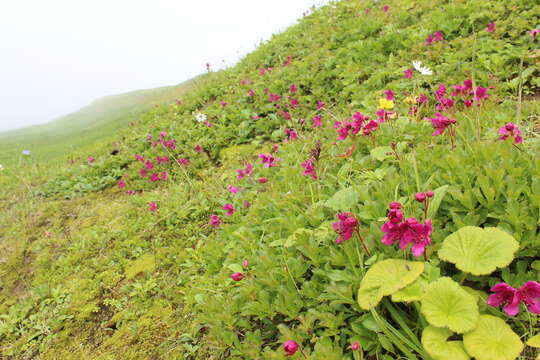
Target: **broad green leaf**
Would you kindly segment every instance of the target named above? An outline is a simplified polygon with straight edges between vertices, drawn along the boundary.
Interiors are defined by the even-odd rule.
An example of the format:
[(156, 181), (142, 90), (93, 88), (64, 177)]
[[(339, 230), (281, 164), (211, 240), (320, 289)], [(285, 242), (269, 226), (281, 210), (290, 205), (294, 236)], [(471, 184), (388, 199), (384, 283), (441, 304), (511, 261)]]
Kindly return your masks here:
[(331, 198), (326, 201), (325, 206), (329, 207), (335, 211), (350, 211), (354, 205), (358, 204), (359, 197), (355, 190), (351, 187), (340, 190), (335, 193)]
[(512, 360), (517, 358), (522, 351), (524, 346), (518, 335), (500, 318), (489, 315), (481, 315), (476, 328), (463, 336), (463, 340), (466, 351), (477, 360)]
[(421, 311), (424, 315), (429, 323), (437, 327), (446, 327), (455, 332), (462, 333), (472, 330), (476, 326), (479, 316), (478, 306), (475, 297), (470, 294), (457, 283), (448, 277), (443, 277), (428, 286), (421, 300)]
[(448, 338), (453, 335), (453, 332), (444, 328), (438, 328), (430, 325), (423, 330), (421, 342), (424, 348), (434, 360), (466, 360), (470, 359), (469, 355), (466, 352), (462, 341), (447, 341)]
[(540, 333), (539, 333), (534, 336), (528, 339), (530, 340), (527, 341), (527, 345), (531, 347), (540, 348)]
[(424, 263), (409, 261), (398, 259), (387, 259), (373, 265), (367, 272), (361, 282), (358, 294), (358, 301), (360, 306), (364, 309), (368, 310), (374, 308), (384, 296), (390, 295), (403, 288), (416, 280), (422, 273), (424, 269)]
[(496, 228), (482, 228), (471, 226), (465, 226), (447, 237), (443, 242), (442, 246), (438, 253), (441, 259), (455, 264), (457, 268), (465, 272), (475, 275), (483, 275), (490, 274), (498, 268), (502, 268), (508, 266), (514, 258), (514, 253), (519, 249), (519, 244), (512, 236), (501, 230)]
[(388, 146), (379, 146), (381, 147), (377, 147), (373, 148), (370, 152), (370, 155), (377, 160), (382, 161), (383, 161), (394, 156), (392, 148)]
[(408, 302), (417, 301), (421, 300), (422, 295), (424, 292), (428, 284), (427, 280), (423, 278), (419, 278), (409, 285), (398, 291), (391, 296), (391, 300), (394, 302)]
[(228, 267), (232, 272), (242, 272), (244, 271), (243, 267), (239, 264), (229, 264)]
[(448, 191), (449, 185), (445, 185), (433, 190), (434, 195), (429, 204), (428, 213), (428, 218), (433, 219), (434, 219), (439, 208), (442, 200)]

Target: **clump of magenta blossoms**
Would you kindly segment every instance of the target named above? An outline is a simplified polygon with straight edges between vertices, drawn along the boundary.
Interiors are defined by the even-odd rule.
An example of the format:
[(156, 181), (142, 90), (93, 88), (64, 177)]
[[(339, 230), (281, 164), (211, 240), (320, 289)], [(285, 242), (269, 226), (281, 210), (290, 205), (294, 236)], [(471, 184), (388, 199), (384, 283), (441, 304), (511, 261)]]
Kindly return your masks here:
[(510, 137), (514, 138), (514, 142), (515, 144), (519, 144), (523, 142), (522, 133), (514, 123), (510, 122), (507, 123), (507, 124), (499, 129), (499, 134), (501, 135), (498, 140), (503, 140), (503, 141)]
[(276, 158), (273, 155), (269, 154), (259, 154), (259, 157), (264, 165), (264, 166), (268, 168), (277, 166), (277, 162), (280, 160)]
[(213, 215), (210, 215), (210, 225), (215, 228), (218, 228), (220, 225), (221, 221), (219, 216), (215, 214), (211, 214)]
[(339, 221), (332, 224), (333, 229), (338, 233), (338, 237), (336, 239), (336, 243), (340, 244), (345, 241), (350, 239), (352, 236), (354, 231), (358, 228), (359, 224), (358, 220), (354, 216), (351, 212), (345, 212), (343, 213), (339, 213), (336, 215)]
[(227, 203), (222, 207), (226, 212), (225, 216), (232, 216), (234, 214), (235, 210), (233, 205), (229, 203)]
[(283, 343), (283, 348), (285, 352), (286, 356), (291, 356), (293, 355), (298, 351), (299, 347), (298, 343), (292, 340), (288, 340)]
[(298, 139), (298, 133), (293, 129), (285, 128), (284, 131), (287, 137), (286, 141), (287, 140), (289, 141), (293, 141), (297, 139)]
[(432, 134), (432, 136), (435, 136), (443, 134), (443, 133), (447, 128), (456, 123), (456, 119), (450, 119), (444, 116), (440, 113), (436, 113), (434, 118), (430, 118), (429, 120), (431, 121), (432, 125), (435, 130)]
[(350, 134), (357, 135), (361, 130), (364, 135), (369, 135), (378, 128), (378, 123), (374, 120), (369, 121), (369, 116), (364, 116), (361, 112), (356, 112), (352, 117), (351, 121), (344, 121), (340, 122), (338, 121), (334, 123), (334, 128), (336, 128), (338, 133), (338, 140), (345, 140)]
[(315, 164), (315, 159), (312, 157), (301, 163), (301, 165), (304, 169), (303, 174), (305, 176), (311, 176), (315, 181), (318, 178), (316, 173)]
[(529, 311), (536, 314), (540, 314), (540, 284), (535, 281), (527, 281), (518, 290), (505, 283), (499, 283), (494, 285), (490, 290), (494, 293), (488, 297), (487, 304), (494, 307), (498, 307), (503, 306), (503, 310), (510, 316), (514, 316), (518, 314), (520, 310), (520, 303), (523, 302)]
[(425, 44), (429, 46), (430, 45), (431, 45), (435, 42), (443, 41), (444, 40), (442, 32), (438, 31), (436, 32), (428, 35), (425, 40)]
[(489, 89), (478, 85), (475, 89), (473, 86), (472, 80), (466, 79), (462, 84), (452, 85), (453, 90), (452, 95), (454, 97), (458, 97), (462, 99), (465, 106), (470, 108), (475, 102), (477, 106), (480, 106), (482, 101), (489, 98), (488, 90)]
[(418, 257), (425, 253), (425, 248), (432, 243), (431, 242), (432, 225), (431, 220), (427, 219), (424, 223), (420, 223), (416, 218), (409, 218), (405, 219), (401, 210), (402, 206), (399, 202), (393, 202), (389, 204), (388, 221), (380, 228), (385, 234), (380, 242), (391, 247), (398, 240), (400, 249), (405, 250), (411, 243), (412, 245), (411, 250), (414, 256)]
[(253, 172), (253, 166), (251, 163), (247, 163), (244, 169), (240, 169), (236, 170), (237, 174), (237, 179), (240, 180), (247, 176), (251, 176)]

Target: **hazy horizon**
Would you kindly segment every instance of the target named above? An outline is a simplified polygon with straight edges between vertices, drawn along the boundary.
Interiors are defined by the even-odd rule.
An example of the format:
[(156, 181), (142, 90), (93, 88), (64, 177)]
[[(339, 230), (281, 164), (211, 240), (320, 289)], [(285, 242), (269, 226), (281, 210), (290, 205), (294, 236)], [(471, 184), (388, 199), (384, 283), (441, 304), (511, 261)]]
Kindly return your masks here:
[(234, 64), (238, 59), (256, 48), (258, 44), (290, 25), (312, 6), (324, 4), (327, 0), (298, 0), (294, 2), (278, 0), (261, 10), (262, 2), (243, 0), (227, 3), (209, 0), (186, 3), (164, 0), (138, 4), (124, 0), (114, 1), (98, 0), (91, 3), (63, 0), (54, 0), (44, 3), (34, 0), (23, 0), (0, 4), (0, 32), (11, 35), (0, 43), (0, 114), (0, 132), (50, 122), (76, 111), (103, 97), (139, 90), (176, 85), (205, 72), (208, 61), (215, 70)]

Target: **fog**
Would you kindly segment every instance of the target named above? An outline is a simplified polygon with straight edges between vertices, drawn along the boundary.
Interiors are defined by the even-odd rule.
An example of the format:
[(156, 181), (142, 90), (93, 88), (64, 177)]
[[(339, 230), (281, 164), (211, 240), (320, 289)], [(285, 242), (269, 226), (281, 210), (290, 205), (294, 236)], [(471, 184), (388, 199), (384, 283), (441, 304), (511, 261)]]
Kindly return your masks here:
[(321, 5), (325, 0), (275, 0), (271, 1), (253, 0), (91, 0), (18, 0), (0, 2), (0, 131), (47, 122), (78, 109), (103, 96), (135, 90), (176, 84), (204, 72), (207, 61), (215, 69), (235, 63), (239, 57), (256, 48), (260, 41), (289, 26), (313, 5)]

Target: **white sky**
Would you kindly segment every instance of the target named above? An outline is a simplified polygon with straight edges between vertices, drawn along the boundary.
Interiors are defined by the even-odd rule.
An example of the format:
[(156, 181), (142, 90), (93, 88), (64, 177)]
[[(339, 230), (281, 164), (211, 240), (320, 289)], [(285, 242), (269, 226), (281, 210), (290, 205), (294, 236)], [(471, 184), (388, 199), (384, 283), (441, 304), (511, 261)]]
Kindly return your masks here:
[(46, 122), (78, 109), (99, 97), (133, 90), (177, 84), (205, 71), (206, 61), (215, 69), (223, 65), (223, 60), (232, 65), (240, 56), (254, 49), (258, 43), (290, 25), (311, 6), (323, 4), (324, 0), (78, 0), (0, 0), (0, 131)]

